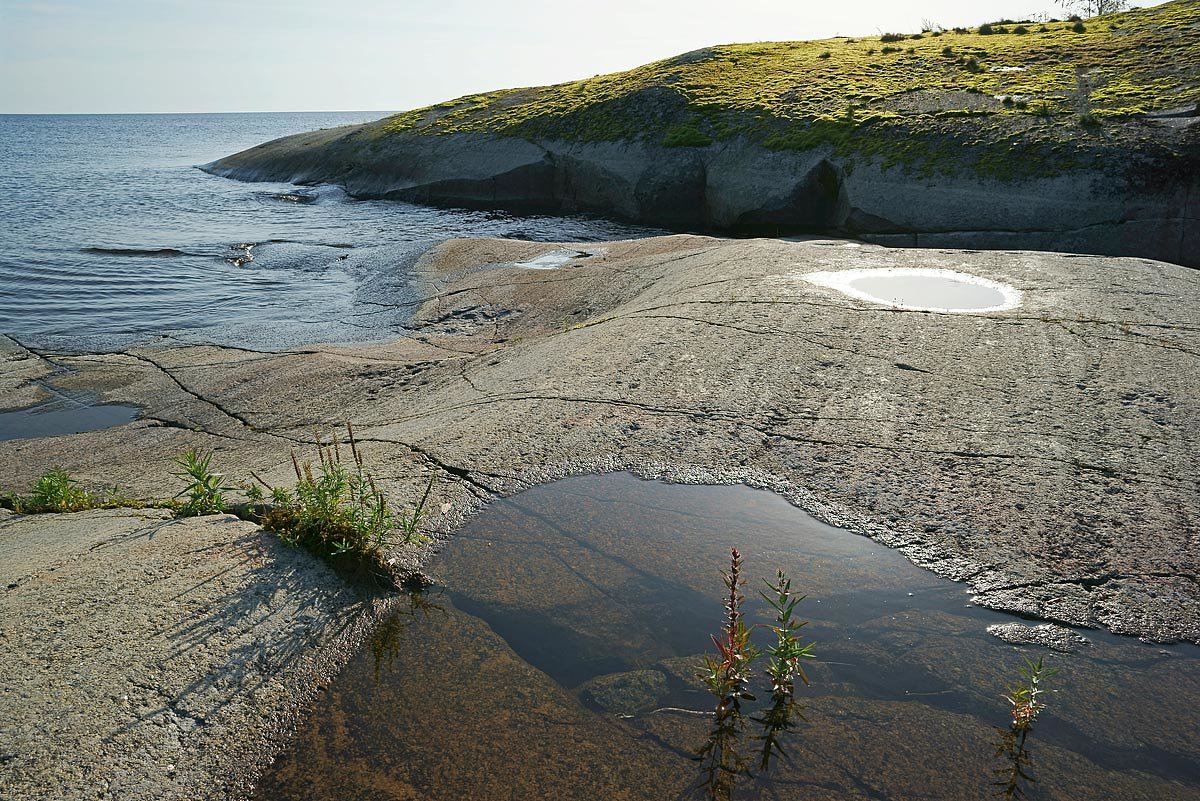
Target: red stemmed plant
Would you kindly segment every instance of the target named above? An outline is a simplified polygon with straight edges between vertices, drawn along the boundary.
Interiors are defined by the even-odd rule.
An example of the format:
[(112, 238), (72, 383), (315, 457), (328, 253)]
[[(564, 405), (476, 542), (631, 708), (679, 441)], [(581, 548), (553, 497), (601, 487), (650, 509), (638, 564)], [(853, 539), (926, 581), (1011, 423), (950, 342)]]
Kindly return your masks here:
[(731, 551), (730, 570), (722, 573), (727, 591), (724, 626), (719, 633), (711, 636), (718, 652), (718, 657), (705, 656), (701, 677), (707, 687), (718, 699), (717, 716), (740, 712), (741, 700), (756, 700), (749, 690), (749, 681), (752, 674), (751, 663), (761, 654), (750, 642), (751, 629), (745, 625), (741, 605), (745, 598), (739, 591), (745, 580), (741, 578), (742, 555), (734, 547)]

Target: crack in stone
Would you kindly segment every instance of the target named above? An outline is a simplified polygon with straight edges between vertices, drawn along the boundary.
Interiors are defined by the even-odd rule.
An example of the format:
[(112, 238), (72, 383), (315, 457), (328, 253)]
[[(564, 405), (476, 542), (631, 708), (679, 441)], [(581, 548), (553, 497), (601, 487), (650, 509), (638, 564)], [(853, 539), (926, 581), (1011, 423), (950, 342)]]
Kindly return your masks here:
[(150, 415), (142, 415), (138, 418), (141, 420), (157, 423), (159, 427), (171, 428), (196, 433), (202, 433), (208, 436), (231, 440), (237, 442), (253, 442), (254, 440), (213, 431), (203, 427), (194, 428), (175, 421)]
[(472, 477), (472, 473), (508, 480), (508, 477), (477, 470), (471, 470), (444, 462), (419, 446), (403, 441), (368, 435), (364, 432), (361, 436), (356, 437), (359, 442), (370, 442), (390, 444), (404, 447), (417, 454), (444, 473), (457, 478), (471, 489), (473, 493), (483, 500), (487, 500), (498, 495), (499, 491), (495, 488)]
[[(819, 444), (835, 444), (839, 443), (803, 439), (771, 429), (760, 428), (744, 420), (746, 413), (719, 409), (666, 407), (626, 400), (543, 394), (497, 394), (484, 391), (467, 376), (464, 365), (462, 377), (474, 390), (482, 395), (480, 399), (389, 420), (376, 425), (393, 425), (457, 410), (508, 402), (556, 401), (567, 403), (596, 404), (632, 408), (656, 414), (719, 422), (733, 422), (753, 430), (764, 436), (776, 436), (797, 441), (807, 441)], [(949, 428), (968, 434), (984, 435), (997, 433), (991, 430), (972, 428), (955, 424), (942, 422), (927, 424), (922, 421), (905, 421), (892, 418), (875, 418), (802, 414), (780, 415), (777, 411), (763, 414), (769, 419), (773, 417), (793, 421), (872, 424), (894, 423), (905, 428), (933, 430)], [(1113, 448), (1129, 447), (1126, 443), (1101, 441), (1094, 438), (1066, 433), (1034, 430), (1017, 430), (1012, 433), (1065, 440), (1071, 442), (1085, 442), (1103, 444)], [(925, 449), (893, 448), (907, 452), (919, 453), (923, 452), (981, 457), (987, 455), (964, 451), (934, 451)], [(1015, 455), (995, 455), (995, 458), (1008, 458), (1053, 459), (1053, 457)], [(883, 445), (872, 446), (848, 441), (840, 444), (849, 446), (888, 448)], [(1149, 442), (1162, 441), (1151, 438), (1137, 447), (1147, 447)], [(1108, 472), (1108, 468), (1087, 466), (1094, 470)], [(1066, 459), (1055, 460), (1079, 466), (1076, 462)]]
[[(68, 368), (54, 361), (49, 354), (24, 343), (16, 337), (9, 334), (0, 334), (26, 352), (50, 365), (56, 373), (69, 372)], [(53, 354), (62, 358), (67, 354)]]
[[(682, 315), (649, 314), (629, 313), (627, 319), (668, 319), (685, 321), (729, 329), (756, 336), (774, 336), (798, 339), (803, 342), (837, 352), (846, 353), (883, 361), (893, 361), (890, 357), (880, 356), (859, 351), (851, 348), (833, 345), (793, 332), (778, 330), (767, 330), (746, 328), (736, 325)], [(625, 317), (611, 317), (597, 322), (610, 322), (627, 318)]]
[[(480, 401), (463, 404), (403, 418), (382, 425), (397, 423), (458, 409), (505, 402), (544, 401), (608, 405), (638, 409), (653, 413), (694, 419), (732, 422), (754, 431), (765, 437), (775, 436), (793, 442), (831, 447), (872, 449), (893, 452), (1007, 461), (1037, 461), (1067, 465), (1075, 468), (1114, 477), (1118, 476), (1139, 483), (1179, 490), (1191, 490), (1193, 485), (1161, 475), (1130, 475), (1114, 469), (1066, 458), (1025, 454), (988, 453), (959, 450), (944, 450), (929, 448), (909, 448), (864, 442), (824, 440), (781, 433), (774, 429), (761, 428), (743, 420), (733, 413), (717, 410), (691, 410), (654, 406), (628, 401), (546, 395), (499, 396), (489, 395)], [(836, 422), (845, 422), (842, 418), (807, 417), (802, 419)]]
[(1090, 591), (1104, 587), (1110, 583), (1149, 578), (1183, 579), (1196, 584), (1196, 579), (1191, 576), (1177, 573), (1154, 571), (1136, 573), (1106, 573), (1098, 576), (1071, 578), (1047, 579), (1016, 583), (984, 588), (973, 588), (976, 593), (982, 596), (989, 594), (1037, 587), (1044, 588), (1063, 585), (1079, 586)]
[[(1179, 345), (1168, 344), (1161, 338), (1153, 337), (1130, 330), (1128, 338), (1112, 337), (1078, 331), (1070, 327), (1070, 323), (1081, 321), (1058, 320), (1046, 320), (1045, 322), (1056, 324), (1068, 333), (1081, 339), (1091, 339), (1150, 347), (1156, 347), (1161, 349), (1180, 352), (1193, 356), (1200, 356), (1200, 352), (1189, 349)], [(1138, 338), (1151, 340), (1146, 342), (1138, 342)], [(1126, 324), (1115, 324), (1122, 327)], [(1105, 323), (1104, 325), (1113, 325)]]
[(176, 387), (188, 395), (211, 406), (252, 433), (275, 437), (292, 442), (299, 442), (299, 440), (269, 431), (256, 428), (249, 423), (246, 419), (217, 402), (191, 389), (185, 385), (172, 373), (153, 359), (139, 354), (120, 350), (120, 354), (151, 365), (174, 383)]
[[(904, 314), (949, 316), (966, 321), (975, 320), (985, 320), (1001, 324), (1010, 324), (1014, 322), (1036, 322), (1056, 324), (1069, 323), (1117, 327), (1151, 327), (1192, 332), (1200, 329), (1196, 327), (1180, 326), (1144, 321), (1120, 320), (1104, 320), (1093, 318), (1057, 318), (1010, 314), (999, 315), (985, 314), (963, 314), (875, 305), (836, 304), (797, 299), (730, 299), (719, 300), (700, 299), (680, 301), (630, 310), (622, 316), (629, 316), (681, 306), (698, 305), (715, 305), (719, 306), (740, 305), (791, 306), (808, 306), (865, 313)], [(619, 317), (606, 318), (605, 322), (619, 318)]]

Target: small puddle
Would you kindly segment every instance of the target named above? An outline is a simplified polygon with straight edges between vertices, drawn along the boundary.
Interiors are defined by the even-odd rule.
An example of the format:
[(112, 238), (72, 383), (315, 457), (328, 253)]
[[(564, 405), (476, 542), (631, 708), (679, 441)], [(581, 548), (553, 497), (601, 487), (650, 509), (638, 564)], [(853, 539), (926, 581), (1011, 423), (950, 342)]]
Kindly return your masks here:
[(597, 255), (601, 255), (602, 251), (595, 252), (571, 249), (550, 251), (533, 259), (521, 262), (514, 262), (515, 266), (527, 269), (544, 270), (556, 269), (573, 261), (589, 258)]
[(52, 399), (28, 408), (0, 412), (0, 441), (66, 435), (109, 428), (132, 422), (141, 409), (133, 405), (91, 403), (68, 394), (60, 394)]
[[(403, 610), (389, 617), (319, 699), (292, 748), (275, 761), (256, 789), (258, 799), (562, 799), (767, 798), (790, 799), (978, 799), (1003, 796), (1014, 781), (1028, 799), (1200, 799), (1200, 661), (1193, 646), (1162, 647), (1091, 631), (1078, 653), (1059, 654), (1039, 647), (1014, 647), (986, 633), (987, 625), (1014, 622), (1014, 617), (972, 606), (964, 588), (913, 566), (898, 553), (865, 538), (822, 524), (771, 493), (744, 488), (667, 485), (616, 474), (565, 479), (494, 503), (448, 542), (429, 568), (442, 584), (411, 599)], [(806, 666), (813, 685), (797, 690), (802, 715), (792, 715), (780, 737), (784, 757), (762, 766), (764, 709), (753, 711), (734, 729), (722, 732), (704, 712), (715, 706), (694, 675), (723, 617), (721, 574), (733, 545), (744, 552), (748, 619), (765, 618), (756, 590), (781, 567), (808, 597), (798, 608), (818, 657)], [(1049, 679), (1045, 710), (1025, 742), (1013, 744), (1004, 692), (1016, 681), (1022, 655), (1043, 656), (1062, 672)], [(714, 749), (725, 755), (728, 769), (711, 769)]]
[(802, 276), (806, 281), (831, 288), (861, 300), (909, 310), (948, 312), (990, 312), (1015, 308), (1021, 304), (1020, 291), (1009, 285), (961, 272), (929, 268), (878, 268), (812, 273)]

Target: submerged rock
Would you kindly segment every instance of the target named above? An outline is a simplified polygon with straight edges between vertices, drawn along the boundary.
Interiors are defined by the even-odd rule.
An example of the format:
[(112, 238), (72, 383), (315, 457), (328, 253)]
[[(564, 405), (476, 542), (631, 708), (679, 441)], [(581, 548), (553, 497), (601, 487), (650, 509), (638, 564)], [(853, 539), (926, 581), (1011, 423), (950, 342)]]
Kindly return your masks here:
[(316, 199), (315, 195), (296, 192), (277, 193), (271, 197), (281, 201), (302, 204), (308, 204), (313, 203)]
[(1091, 644), (1088, 639), (1065, 627), (1053, 624), (1042, 624), (1033, 626), (1013, 622), (988, 626), (987, 632), (1009, 643), (1021, 645), (1038, 645), (1062, 652), (1075, 652)]
[(582, 700), (614, 714), (630, 715), (653, 708), (668, 693), (667, 677), (659, 670), (637, 670), (628, 672), (599, 676), (581, 685), (577, 692)]
[(241, 243), (230, 247), (233, 254), (226, 257), (226, 261), (236, 267), (241, 267), (254, 261), (254, 257), (252, 253), (253, 248), (256, 247), (256, 243)]

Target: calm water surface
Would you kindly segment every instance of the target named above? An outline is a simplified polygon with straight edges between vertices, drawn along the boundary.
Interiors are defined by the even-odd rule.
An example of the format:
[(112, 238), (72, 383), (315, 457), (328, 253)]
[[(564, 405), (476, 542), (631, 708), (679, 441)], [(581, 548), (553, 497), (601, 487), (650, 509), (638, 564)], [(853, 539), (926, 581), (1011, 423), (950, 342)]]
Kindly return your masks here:
[[(301, 189), (287, 184), (247, 184), (206, 175), (194, 166), (286, 134), (378, 119), (383, 112), (349, 113), (102, 115), (0, 115), (0, 332), (32, 344), (69, 350), (112, 349), (162, 336), (263, 348), (279, 348), (318, 341), (366, 341), (387, 337), (401, 329), (413, 299), (406, 277), (416, 246), (455, 236), (500, 236), (541, 240), (590, 240), (644, 235), (645, 230), (585, 218), (519, 217), (498, 213), (436, 210), (401, 203), (352, 201), (334, 187)], [(254, 260), (238, 266), (230, 261), (248, 252)]]
[(94, 398), (79, 400), (57, 397), (28, 408), (0, 412), (0, 441), (64, 435), (109, 428), (133, 421), (140, 409), (136, 406), (100, 403)]
[[(281, 756), (260, 783), (258, 799), (589, 799), (764, 798), (787, 799), (1001, 799), (1014, 781), (1025, 799), (1200, 800), (1200, 648), (1162, 647), (1092, 631), (1081, 632), (1092, 642), (1077, 653), (1061, 654), (1032, 646), (1014, 647), (986, 633), (986, 626), (1014, 618), (972, 606), (964, 588), (911, 565), (897, 552), (814, 520), (772, 494), (740, 487), (674, 487), (620, 474), (569, 479), (496, 502), (448, 542), (430, 568), (441, 583), (386, 621), (320, 700), (293, 748)], [(808, 596), (799, 609), (818, 658), (808, 667), (812, 687), (797, 692), (803, 708), (783, 734), (784, 757), (761, 766), (765, 716), (753, 710), (737, 732), (720, 734), (702, 713), (715, 703), (694, 677), (722, 617), (720, 573), (732, 545), (744, 551), (748, 597), (781, 567)], [(1049, 679), (1047, 706), (1021, 751), (1004, 740), (1009, 718), (1006, 693), (1024, 656), (1043, 657), (1061, 672)], [(731, 768), (715, 783), (704, 757), (719, 742)], [(763, 619), (761, 602), (748, 606), (750, 619)]]

